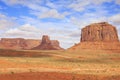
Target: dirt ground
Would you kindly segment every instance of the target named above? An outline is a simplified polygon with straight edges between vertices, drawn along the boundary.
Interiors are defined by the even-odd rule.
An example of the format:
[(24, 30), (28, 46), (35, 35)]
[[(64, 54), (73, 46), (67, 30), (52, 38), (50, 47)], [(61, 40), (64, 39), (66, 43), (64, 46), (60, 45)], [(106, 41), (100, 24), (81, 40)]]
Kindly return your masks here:
[(101, 51), (91, 51), (83, 50), (80, 52), (75, 52), (57, 51), (22, 51), (4, 50), (0, 50), (0, 80), (120, 80), (120, 55), (119, 53), (115, 53), (113, 54)]
[(106, 75), (103, 76), (99, 75), (101, 76), (97, 75), (85, 75), (81, 74), (83, 75), (78, 74), (64, 73), (50, 72), (37, 72), (35, 73), (18, 73), (4, 74), (0, 75), (0, 80), (120, 80), (120, 75), (118, 76), (113, 76), (115, 75), (111, 76), (104, 76)]

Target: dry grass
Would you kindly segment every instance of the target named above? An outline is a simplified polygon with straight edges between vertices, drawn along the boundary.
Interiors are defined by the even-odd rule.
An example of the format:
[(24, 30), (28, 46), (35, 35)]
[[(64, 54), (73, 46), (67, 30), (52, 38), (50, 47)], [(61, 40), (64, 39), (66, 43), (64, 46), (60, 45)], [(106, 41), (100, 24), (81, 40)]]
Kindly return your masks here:
[[(4, 50), (0, 50), (0, 56), (1, 54), (0, 61), (0, 72), (2, 73), (7, 72), (11, 73), (12, 72), (39, 72), (43, 71), (54, 72), (66, 72), (70, 73), (87, 74), (91, 74), (112, 75), (120, 75), (120, 54), (118, 53), (109, 53), (109, 51), (104, 51), (98, 50), (100, 51), (82, 50), (74, 52), (64, 51), (32, 51), (28, 50), (26, 51), (22, 51)], [(10, 56), (11, 53), (14, 57)], [(2, 54), (6, 54), (7, 55), (2, 55)]]

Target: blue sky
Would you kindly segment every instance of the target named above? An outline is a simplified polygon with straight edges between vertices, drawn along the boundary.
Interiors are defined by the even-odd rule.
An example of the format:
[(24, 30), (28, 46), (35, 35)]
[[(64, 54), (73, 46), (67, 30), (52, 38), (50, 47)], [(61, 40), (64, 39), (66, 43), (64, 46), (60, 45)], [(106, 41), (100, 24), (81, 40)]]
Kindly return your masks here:
[(80, 42), (80, 30), (87, 25), (92, 24), (90, 23), (104, 22), (102, 21), (108, 22), (113, 25), (117, 27), (119, 36), (120, 34), (120, 0), (0, 0), (0, 37), (7, 37), (14, 38), (19, 37), (26, 38), (41, 39), (42, 35), (49, 35), (51, 39), (55, 39), (60, 41), (60, 45), (65, 48), (68, 48), (75, 44)]

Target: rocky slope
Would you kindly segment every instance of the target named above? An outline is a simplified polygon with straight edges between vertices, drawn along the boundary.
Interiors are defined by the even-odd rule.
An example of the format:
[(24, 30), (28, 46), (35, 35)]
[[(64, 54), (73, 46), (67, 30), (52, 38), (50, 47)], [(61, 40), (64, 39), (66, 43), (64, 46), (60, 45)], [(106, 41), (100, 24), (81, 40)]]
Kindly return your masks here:
[(116, 28), (110, 24), (106, 22), (103, 22), (99, 23), (95, 23), (87, 26), (81, 30), (81, 42), (77, 44), (70, 48), (70, 50), (74, 50), (85, 49), (95, 49), (93, 50), (97, 49), (112, 50), (116, 50), (114, 49), (120, 50), (120, 45), (117, 32)]

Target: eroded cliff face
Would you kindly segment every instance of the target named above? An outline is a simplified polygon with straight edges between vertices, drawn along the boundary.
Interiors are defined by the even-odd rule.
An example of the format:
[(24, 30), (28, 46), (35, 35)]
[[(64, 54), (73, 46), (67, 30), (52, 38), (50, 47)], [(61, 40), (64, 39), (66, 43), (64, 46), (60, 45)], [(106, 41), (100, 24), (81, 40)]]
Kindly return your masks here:
[(26, 49), (30, 49), (40, 44), (40, 40), (27, 39), (19, 38), (2, 38), (0, 41), (0, 48), (5, 49), (14, 49), (18, 50), (21, 49), (19, 50), (24, 49), (22, 50)]
[(73, 50), (86, 49), (90, 49), (94, 50), (98, 49), (103, 50), (120, 50), (120, 43), (118, 37), (117, 31), (115, 27), (110, 24), (106, 22), (102, 22), (100, 23), (95, 23), (87, 26), (81, 30), (81, 37), (80, 41), (81, 39), (80, 43), (77, 44), (70, 48), (69, 49), (69, 50)]
[(40, 45), (42, 45), (46, 43), (48, 45), (45, 45), (49, 47), (49, 43), (52, 47), (53, 45), (56, 50), (62, 49), (59, 45), (59, 41), (55, 40), (50, 40), (45, 37), (45, 39), (41, 40), (31, 39), (17, 38), (1, 38), (0, 43), (0, 49), (6, 49), (19, 50), (28, 50), (38, 47)]
[(103, 41), (116, 41), (114, 42), (118, 41), (116, 42), (120, 41), (118, 39), (117, 31), (115, 27), (111, 25), (106, 22), (102, 22), (100, 23), (96, 23), (89, 25), (82, 29), (81, 34), (81, 42), (88, 42)]
[(37, 50), (61, 50), (63, 49), (59, 46), (59, 42), (56, 40), (51, 41), (48, 35), (43, 35), (42, 40), (40, 45), (32, 49)]

